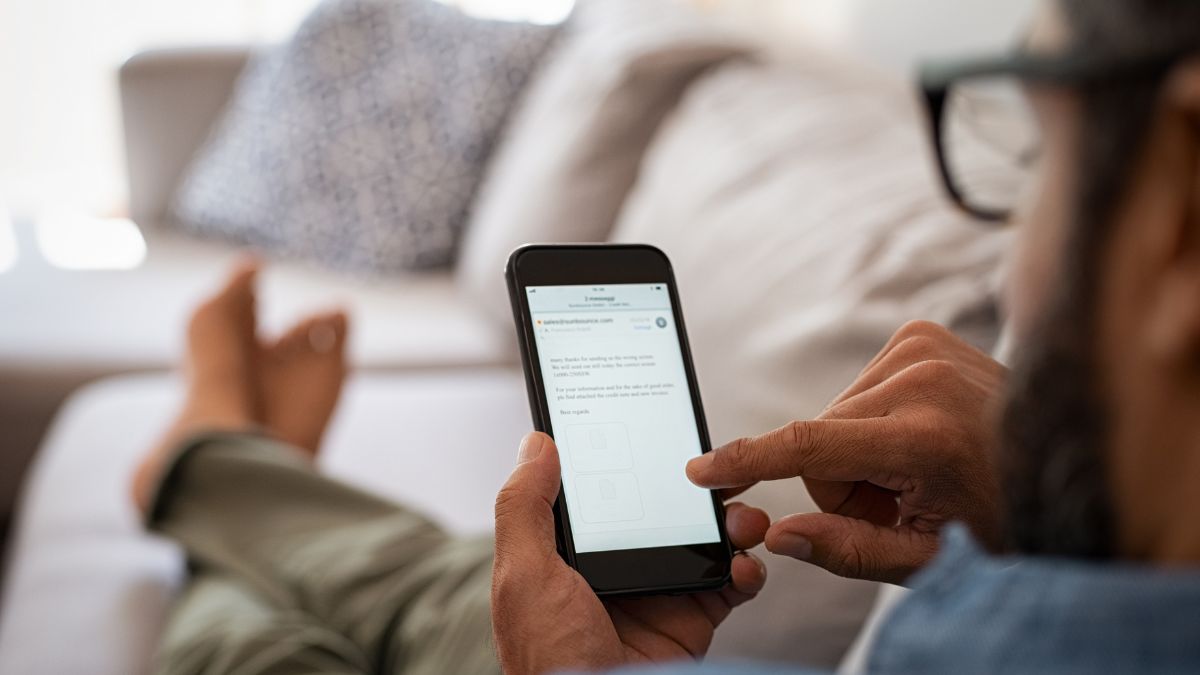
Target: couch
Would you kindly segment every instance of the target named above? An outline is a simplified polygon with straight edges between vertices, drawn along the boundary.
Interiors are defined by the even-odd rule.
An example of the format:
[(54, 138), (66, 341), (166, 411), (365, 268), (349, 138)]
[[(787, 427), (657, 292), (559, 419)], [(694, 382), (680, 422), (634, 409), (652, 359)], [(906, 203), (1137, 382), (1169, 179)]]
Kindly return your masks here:
[[(907, 318), (928, 318), (950, 325), (988, 347), (999, 332), (995, 298), (1005, 234), (980, 231), (942, 204), (923, 149), (918, 116), (902, 79), (828, 53), (790, 48), (727, 64), (697, 79), (643, 149), (638, 176), (612, 228), (598, 239), (654, 242), (674, 257), (715, 443), (816, 413)], [(173, 373), (188, 308), (218, 280), (238, 252), (228, 245), (192, 240), (162, 225), (167, 203), (179, 176), (219, 113), (248, 54), (245, 48), (152, 51), (135, 56), (119, 72), (133, 216), (147, 239), (148, 258), (136, 271), (69, 273), (44, 267), (25, 272), (35, 293), (0, 299), (29, 319), (0, 333), (0, 370), (8, 383), (2, 395), (54, 402), (73, 391), (55, 417), (24, 487), (0, 607), (0, 672), (142, 673), (184, 569), (178, 549), (142, 533), (123, 491), (134, 461), (164, 428), (181, 392)], [(277, 330), (300, 313), (332, 302), (349, 307), (354, 323), (351, 357), (356, 368), (319, 463), (330, 474), (427, 512), (456, 532), (481, 532), (490, 528), (492, 498), (511, 465), (517, 441), (529, 426), (527, 405), (509, 326), (463, 288), (461, 269), (377, 281), (351, 280), (292, 262), (267, 269), (260, 302), (266, 330)], [(720, 631), (712, 653), (719, 658), (767, 658), (833, 667), (851, 643), (874, 601), (877, 585), (840, 579), (792, 561), (771, 560), (768, 592)], [(755, 488), (747, 497), (777, 515), (814, 508), (798, 482), (785, 481)], [(861, 159), (845, 150), (864, 147)]]

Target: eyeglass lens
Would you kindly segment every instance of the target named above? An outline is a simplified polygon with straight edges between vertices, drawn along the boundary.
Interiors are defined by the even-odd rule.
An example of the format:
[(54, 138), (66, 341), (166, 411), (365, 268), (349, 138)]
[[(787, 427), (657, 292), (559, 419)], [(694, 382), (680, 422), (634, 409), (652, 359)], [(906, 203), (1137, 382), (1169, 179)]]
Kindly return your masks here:
[(942, 131), (943, 152), (950, 178), (969, 208), (988, 213), (1010, 213), (1019, 199), (1026, 182), (1035, 171), (1041, 148), (1040, 127), (1020, 82), (1010, 77), (993, 77), (966, 81), (955, 85), (948, 93)]

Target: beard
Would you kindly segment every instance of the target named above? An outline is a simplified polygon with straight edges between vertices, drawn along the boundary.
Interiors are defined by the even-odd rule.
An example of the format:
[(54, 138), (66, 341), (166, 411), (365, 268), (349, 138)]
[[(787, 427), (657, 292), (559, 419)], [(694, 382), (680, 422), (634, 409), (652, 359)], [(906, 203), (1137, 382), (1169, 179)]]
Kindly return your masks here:
[[(1057, 288), (1049, 289), (1044, 311), (1018, 352), (1001, 420), (997, 461), (1003, 493), (1005, 542), (1008, 549), (1017, 553), (1096, 559), (1112, 558), (1117, 550), (1115, 506), (1109, 480), (1112, 408), (1105, 392), (1096, 340), (1105, 256), (1119, 202), (1129, 184), (1134, 159), (1142, 145), (1157, 96), (1158, 82), (1150, 80), (1077, 88), (1081, 103), (1080, 138), (1089, 139), (1077, 149), (1078, 185), (1060, 264)], [(1072, 3), (1079, 17), (1094, 11), (1093, 2)]]
[(1006, 544), (1009, 550), (1025, 554), (1101, 559), (1113, 556), (1114, 538), (1113, 505), (1107, 474), (1107, 407), (1102, 396), (1090, 327), (1091, 302), (1079, 302), (1079, 294), (1065, 293), (1075, 297), (1075, 302), (1059, 301), (1057, 311), (1048, 312), (1016, 362), (1001, 423), (998, 463), (1004, 495)]

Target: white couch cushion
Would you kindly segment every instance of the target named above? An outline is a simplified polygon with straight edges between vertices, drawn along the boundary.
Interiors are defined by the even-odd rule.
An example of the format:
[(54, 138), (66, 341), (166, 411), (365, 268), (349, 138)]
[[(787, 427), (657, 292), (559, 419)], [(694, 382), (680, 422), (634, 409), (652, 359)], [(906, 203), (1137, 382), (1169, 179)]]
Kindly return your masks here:
[(746, 41), (728, 29), (671, 0), (583, 0), (568, 23), (557, 48), (552, 51), (516, 111), (480, 191), (459, 259), (459, 280), (481, 309), (508, 329), (511, 317), (505, 286), (494, 283), (510, 252), (519, 245), (535, 242), (592, 242), (605, 240), (637, 175), (638, 165), (659, 123), (676, 103), (690, 81), (712, 65), (749, 51)]
[[(908, 96), (894, 84), (815, 53), (793, 63), (729, 63), (695, 83), (649, 149), (639, 180), (613, 238), (657, 244), (673, 259), (714, 443), (766, 431), (790, 421), (812, 417), (851, 381), (898, 327), (910, 319), (930, 319), (971, 333), (982, 343), (996, 339), (995, 290), (1006, 233), (967, 221), (941, 197), (927, 165), (923, 128)], [(821, 606), (831, 623), (858, 624), (868, 612), (872, 586), (834, 578), (792, 560), (768, 556), (769, 585), (756, 610), (779, 621), (809, 604), (812, 583), (821, 583), (826, 598), (840, 594), (840, 603)], [(776, 517), (816, 509), (799, 481), (795, 480), (759, 485), (744, 497)], [(762, 631), (759, 616), (736, 614), (717, 638), (783, 657), (794, 653), (794, 645)]]
[(696, 83), (654, 142), (613, 239), (657, 244), (671, 257), (679, 283), (714, 437), (721, 439), (761, 431), (800, 416), (814, 415), (850, 381), (901, 324), (912, 319), (926, 319), (974, 331), (969, 335), (989, 348), (999, 332), (996, 301), (1008, 231), (975, 222), (954, 209), (935, 180), (924, 123), (907, 89), (826, 55), (813, 53), (792, 63), (730, 63)]

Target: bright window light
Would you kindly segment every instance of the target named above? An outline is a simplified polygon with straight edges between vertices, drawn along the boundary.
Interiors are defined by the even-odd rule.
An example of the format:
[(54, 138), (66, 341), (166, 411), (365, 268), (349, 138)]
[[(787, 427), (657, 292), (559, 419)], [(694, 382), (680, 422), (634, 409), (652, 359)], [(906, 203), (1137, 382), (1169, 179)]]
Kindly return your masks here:
[(575, 4), (575, 0), (439, 0), (443, 2), (458, 7), (470, 15), (486, 18), (510, 21), (525, 21), (541, 24), (553, 24), (560, 23), (566, 19)]
[(52, 266), (68, 270), (126, 270), (138, 267), (146, 257), (146, 243), (137, 227), (131, 220), (124, 218), (97, 218), (70, 211), (57, 211), (47, 213), (37, 221), (36, 228), (37, 243), (42, 255)]
[(0, 204), (0, 274), (14, 267), (18, 257), (18, 253), (16, 239), (12, 221), (8, 211)]

